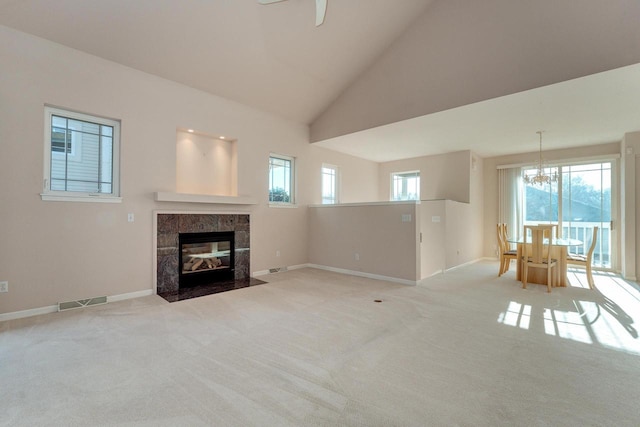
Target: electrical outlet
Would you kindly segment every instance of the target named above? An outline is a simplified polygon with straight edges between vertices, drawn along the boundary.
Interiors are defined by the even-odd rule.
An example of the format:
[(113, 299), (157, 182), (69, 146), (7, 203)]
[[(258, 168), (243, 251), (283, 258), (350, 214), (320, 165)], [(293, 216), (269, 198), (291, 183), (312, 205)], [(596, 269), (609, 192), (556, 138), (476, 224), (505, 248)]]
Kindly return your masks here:
[(280, 257), (281, 254), (279, 249), (278, 251), (277, 249), (276, 253), (276, 257)]
[(8, 281), (0, 281), (0, 293), (3, 293), (8, 292)]
[(360, 259), (360, 255), (359, 253), (355, 253), (354, 256), (356, 261), (359, 261)]
[(128, 218), (128, 222), (134, 222), (135, 218), (134, 213), (128, 213), (127, 220)]

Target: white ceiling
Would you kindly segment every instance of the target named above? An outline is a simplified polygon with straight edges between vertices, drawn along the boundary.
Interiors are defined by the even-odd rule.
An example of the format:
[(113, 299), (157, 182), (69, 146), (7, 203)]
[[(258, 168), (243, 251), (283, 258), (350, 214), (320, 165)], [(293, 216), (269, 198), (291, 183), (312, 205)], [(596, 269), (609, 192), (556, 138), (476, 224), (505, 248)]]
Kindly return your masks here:
[(318, 115), (401, 34), (411, 22), (425, 10), (432, 0), (404, 0), (400, 2), (385, 0), (329, 0), (324, 25), (315, 27), (315, 0), (292, 0), (263, 6), (253, 0), (0, 0), (0, 24), (56, 42), (107, 59), (303, 123), (309, 124)]
[[(329, 0), (325, 24), (314, 27), (315, 9), (314, 0), (291, 0), (266, 6), (251, 0), (0, 0), (0, 24), (272, 113), (308, 125), (367, 69), (421, 14), (428, 13), (432, 0)], [(537, 130), (546, 130), (543, 141), (553, 142), (555, 148), (619, 141), (626, 132), (640, 129), (640, 66), (633, 66), (588, 77), (474, 104), (317, 143), (322, 146), (377, 161), (383, 161), (470, 149), (484, 157), (537, 150)]]
[(539, 146), (538, 130), (543, 131), (543, 149), (560, 149), (620, 141), (626, 132), (640, 131), (640, 64), (629, 66), (524, 92), (514, 94), (355, 133), (316, 143), (320, 146), (379, 162), (465, 150), (471, 150), (483, 157), (488, 157), (537, 151)]

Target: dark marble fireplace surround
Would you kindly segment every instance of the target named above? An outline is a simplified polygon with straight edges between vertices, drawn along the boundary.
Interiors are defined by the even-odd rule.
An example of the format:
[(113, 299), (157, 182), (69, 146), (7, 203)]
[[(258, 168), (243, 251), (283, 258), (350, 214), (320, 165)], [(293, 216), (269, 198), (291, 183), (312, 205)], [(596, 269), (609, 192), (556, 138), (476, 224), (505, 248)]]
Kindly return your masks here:
[(177, 293), (179, 289), (179, 274), (178, 270), (179, 260), (178, 237), (179, 233), (215, 232), (220, 231), (234, 231), (235, 247), (234, 277), (236, 281), (246, 281), (250, 279), (250, 220), (248, 214), (159, 214), (157, 216), (157, 294)]

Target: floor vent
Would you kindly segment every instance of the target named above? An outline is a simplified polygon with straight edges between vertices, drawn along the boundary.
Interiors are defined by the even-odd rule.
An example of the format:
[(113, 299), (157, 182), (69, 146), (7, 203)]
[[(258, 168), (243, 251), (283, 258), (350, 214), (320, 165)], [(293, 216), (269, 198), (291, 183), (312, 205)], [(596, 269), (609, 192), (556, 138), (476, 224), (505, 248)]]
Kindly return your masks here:
[(273, 268), (269, 269), (269, 273), (271, 273), (284, 272), (288, 270), (287, 267), (281, 267), (277, 268)]
[(93, 298), (74, 301), (71, 301), (58, 303), (58, 311), (63, 311), (72, 309), (81, 308), (89, 306), (107, 304), (107, 296), (102, 296)]

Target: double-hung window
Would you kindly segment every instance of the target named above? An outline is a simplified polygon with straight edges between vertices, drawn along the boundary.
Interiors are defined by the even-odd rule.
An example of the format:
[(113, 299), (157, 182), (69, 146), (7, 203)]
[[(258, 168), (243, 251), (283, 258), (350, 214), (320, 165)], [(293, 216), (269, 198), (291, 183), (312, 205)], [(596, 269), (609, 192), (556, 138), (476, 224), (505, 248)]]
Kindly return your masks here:
[(295, 158), (276, 154), (271, 154), (269, 158), (269, 200), (270, 204), (279, 205), (295, 205)]
[(334, 204), (338, 203), (338, 170), (337, 166), (324, 164), (322, 166), (322, 204)]
[(393, 173), (391, 175), (391, 201), (412, 200), (420, 200), (420, 176), (419, 171), (407, 171), (409, 172)]
[(119, 202), (119, 143), (120, 125), (118, 121), (50, 107), (45, 107), (45, 145), (44, 190), (41, 195), (43, 200), (96, 201)]

